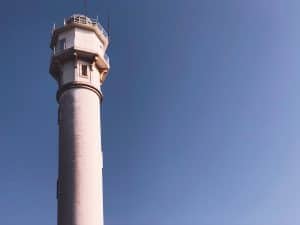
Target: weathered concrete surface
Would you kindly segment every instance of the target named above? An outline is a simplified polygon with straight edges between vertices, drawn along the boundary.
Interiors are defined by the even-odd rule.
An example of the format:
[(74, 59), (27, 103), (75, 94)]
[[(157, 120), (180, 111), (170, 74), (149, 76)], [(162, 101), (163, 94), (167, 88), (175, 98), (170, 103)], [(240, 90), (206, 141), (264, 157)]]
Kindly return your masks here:
[(59, 112), (59, 166), (58, 199), (58, 225), (103, 225), (103, 205), (102, 182), (102, 163), (100, 117), (100, 99), (98, 95), (92, 91), (84, 88), (74, 88), (66, 91), (62, 94), (59, 100), (60, 109)]

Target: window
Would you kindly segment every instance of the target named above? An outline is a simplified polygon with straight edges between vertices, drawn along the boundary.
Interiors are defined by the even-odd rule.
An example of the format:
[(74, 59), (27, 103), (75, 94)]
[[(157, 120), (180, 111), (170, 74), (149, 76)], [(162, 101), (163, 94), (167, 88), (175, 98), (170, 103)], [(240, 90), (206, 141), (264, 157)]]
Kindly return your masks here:
[(65, 38), (58, 41), (58, 51), (61, 51), (65, 49), (66, 47), (66, 39)]
[(88, 76), (88, 70), (87, 72), (88, 68), (87, 65), (82, 65), (81, 68), (81, 74), (84, 76)]
[(57, 179), (57, 183), (56, 192), (56, 197), (58, 200), (61, 194), (62, 194), (60, 188), (60, 181), (61, 180)]

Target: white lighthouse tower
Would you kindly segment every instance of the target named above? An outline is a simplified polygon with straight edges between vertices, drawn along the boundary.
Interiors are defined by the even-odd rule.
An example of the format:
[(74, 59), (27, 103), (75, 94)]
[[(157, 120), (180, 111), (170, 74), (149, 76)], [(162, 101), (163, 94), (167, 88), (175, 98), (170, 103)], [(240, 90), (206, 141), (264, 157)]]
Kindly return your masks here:
[(101, 86), (106, 78), (110, 66), (109, 59), (105, 53), (109, 43), (108, 36), (106, 32), (97, 20), (91, 19), (84, 15), (76, 14), (65, 20), (62, 26), (53, 28), (52, 37), (50, 46), (53, 51), (50, 66), (50, 72), (58, 84), (58, 89), (56, 97), (59, 105), (58, 115), (59, 133), (59, 167), (57, 185), (58, 215), (58, 225), (103, 225), (103, 214), (102, 163), (100, 110), (102, 98)]

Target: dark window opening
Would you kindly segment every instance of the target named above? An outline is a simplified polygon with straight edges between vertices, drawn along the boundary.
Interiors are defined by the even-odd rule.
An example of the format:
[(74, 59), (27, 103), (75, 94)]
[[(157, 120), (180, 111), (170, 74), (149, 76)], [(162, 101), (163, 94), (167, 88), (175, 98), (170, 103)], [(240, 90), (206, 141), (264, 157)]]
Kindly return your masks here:
[(65, 49), (66, 47), (66, 39), (61, 39), (60, 41), (59, 39), (58, 46), (58, 50), (60, 51)]
[(87, 70), (87, 68), (88, 70), (87, 65), (82, 65), (82, 74), (83, 76), (87, 76), (88, 74)]

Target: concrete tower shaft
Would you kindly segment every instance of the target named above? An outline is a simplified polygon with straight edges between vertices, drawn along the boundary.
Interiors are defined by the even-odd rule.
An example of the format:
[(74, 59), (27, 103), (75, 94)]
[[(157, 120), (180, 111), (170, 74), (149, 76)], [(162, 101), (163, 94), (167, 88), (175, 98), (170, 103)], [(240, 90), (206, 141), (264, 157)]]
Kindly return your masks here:
[(99, 111), (100, 105), (100, 101), (99, 96), (89, 89), (83, 88), (74, 88), (66, 91), (62, 94), (59, 100), (60, 109), (59, 116), (59, 166), (58, 189), (58, 224), (63, 225), (67, 224), (74, 225), (103, 225), (102, 180), (102, 164), (100, 124), (100, 115)]
[(59, 106), (58, 118), (59, 130), (59, 165), (57, 185), (58, 215), (58, 225), (103, 225), (103, 205), (102, 172), (103, 163), (101, 145), (101, 131), (100, 110), (102, 98), (101, 86), (105, 79), (109, 69), (109, 59), (105, 53), (108, 46), (108, 38), (106, 32), (98, 22), (83, 15), (74, 15), (65, 21), (63, 26), (54, 29), (52, 33), (52, 38), (50, 46), (53, 51), (50, 66), (50, 72), (57, 81), (59, 87), (56, 96)]

